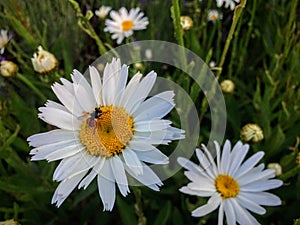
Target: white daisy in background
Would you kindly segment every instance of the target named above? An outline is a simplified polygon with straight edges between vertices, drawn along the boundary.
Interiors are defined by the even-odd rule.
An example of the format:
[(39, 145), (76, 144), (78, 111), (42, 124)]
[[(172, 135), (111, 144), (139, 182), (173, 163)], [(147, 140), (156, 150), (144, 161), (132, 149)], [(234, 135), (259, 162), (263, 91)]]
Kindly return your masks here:
[(215, 0), (217, 1), (217, 5), (218, 7), (222, 7), (223, 4), (225, 4), (225, 8), (231, 7), (229, 8), (232, 10), (234, 10), (236, 3), (238, 3), (241, 1), (239, 0)]
[(140, 12), (140, 8), (134, 8), (129, 11), (129, 14), (126, 8), (123, 7), (119, 9), (119, 12), (112, 10), (110, 13), (110, 15), (113, 20), (107, 19), (105, 20), (105, 24), (106, 26), (104, 30), (106, 32), (112, 33), (112, 39), (117, 39), (117, 44), (120, 44), (123, 40), (126, 36), (126, 38), (132, 35), (134, 30), (141, 30), (146, 29), (146, 28), (149, 23), (148, 18), (144, 17), (144, 13)]
[(96, 10), (95, 13), (100, 19), (104, 20), (108, 14), (109, 12), (112, 8), (108, 6), (102, 6), (98, 9), (100, 10)]
[(158, 191), (162, 183), (159, 177), (144, 163), (161, 164), (168, 164), (168, 157), (155, 147), (160, 144), (167, 144), (172, 141), (184, 138), (184, 131), (171, 126), (171, 121), (162, 119), (174, 108), (173, 91), (166, 91), (151, 97), (147, 98), (156, 80), (156, 73), (152, 71), (143, 78), (141, 73), (136, 73), (126, 86), (128, 75), (128, 65), (122, 65), (119, 59), (113, 59), (111, 63), (106, 65), (101, 77), (95, 67), (89, 67), (91, 85), (81, 73), (74, 69), (71, 82), (61, 77), (62, 84), (55, 83), (52, 88), (54, 92), (62, 104), (51, 101), (47, 102), (45, 107), (40, 108), (39, 118), (52, 125), (59, 128), (45, 133), (36, 134), (28, 138), (29, 144), (35, 148), (31, 150), (32, 160), (62, 160), (54, 172), (53, 179), (60, 182), (51, 201), (59, 207), (76, 186), (87, 188), (94, 178), (97, 178), (100, 197), (104, 206), (104, 210), (112, 210), (114, 205), (116, 192), (115, 188), (116, 184), (124, 197), (130, 192), (128, 187), (127, 174), (131, 175), (136, 180), (154, 190)]
[(11, 38), (11, 35), (9, 35), (7, 30), (1, 30), (0, 33), (0, 54), (3, 54), (5, 49), (6, 44), (8, 43)]
[(201, 217), (210, 213), (219, 207), (218, 220), (219, 225), (223, 224), (224, 214), (225, 212), (226, 220), (228, 225), (235, 225), (237, 221), (240, 225), (249, 224), (260, 224), (248, 211), (261, 215), (267, 211), (260, 205), (271, 206), (281, 205), (281, 201), (278, 197), (265, 191), (279, 187), (284, 183), (280, 180), (272, 179), (275, 175), (275, 171), (271, 169), (264, 170), (264, 164), (256, 165), (265, 153), (261, 151), (256, 153), (244, 162), (243, 161), (249, 149), (249, 144), (242, 145), (242, 142), (238, 141), (231, 151), (231, 143), (227, 140), (225, 144), (221, 155), (219, 143), (215, 142), (216, 156), (216, 164), (212, 155), (203, 144), (204, 154), (200, 149), (196, 149), (196, 154), (200, 164), (198, 165), (182, 157), (178, 158), (179, 164), (188, 170), (184, 173), (191, 182), (186, 186), (182, 187), (180, 191), (186, 194), (195, 195), (202, 197), (210, 197), (206, 204), (192, 211), (192, 216)]
[(221, 15), (217, 10), (209, 10), (208, 16), (207, 20), (208, 18), (208, 21), (210, 21), (214, 22), (219, 19), (222, 19), (223, 17), (222, 13)]
[(39, 73), (47, 73), (52, 71), (56, 69), (58, 65), (58, 61), (57, 60), (53, 54), (43, 49), (42, 46), (38, 46), (38, 52), (33, 54), (32, 62), (34, 70)]

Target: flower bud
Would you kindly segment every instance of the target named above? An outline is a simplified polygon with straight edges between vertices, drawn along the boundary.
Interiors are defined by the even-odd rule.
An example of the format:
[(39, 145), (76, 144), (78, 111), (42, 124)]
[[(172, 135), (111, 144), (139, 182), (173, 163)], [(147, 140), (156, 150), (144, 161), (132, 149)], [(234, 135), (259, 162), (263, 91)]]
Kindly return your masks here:
[(190, 30), (192, 28), (193, 24), (193, 20), (188, 16), (181, 16), (180, 19), (180, 23), (182, 27), (183, 30)]
[(134, 68), (138, 70), (142, 70), (143, 68), (143, 64), (141, 63), (135, 63), (134, 66)]
[(262, 141), (264, 137), (262, 129), (256, 124), (247, 124), (242, 128), (241, 133), (241, 137), (244, 141), (249, 142), (251, 142), (256, 143)]
[(16, 64), (10, 61), (5, 60), (0, 62), (0, 74), (5, 77), (10, 77), (12, 76), (17, 72), (18, 68)]
[(0, 220), (0, 225), (18, 225), (20, 224), (16, 221), (12, 219), (11, 220), (1, 221)]
[(280, 176), (282, 173), (282, 168), (280, 164), (278, 163), (269, 163), (267, 166), (267, 168), (272, 169), (276, 170), (275, 171), (275, 176)]
[(38, 52), (33, 54), (32, 63), (35, 71), (39, 73), (47, 73), (52, 71), (56, 69), (58, 65), (58, 61), (57, 60), (53, 54), (47, 51), (43, 50), (43, 49), (40, 45), (38, 48)]
[(98, 9), (100, 10), (96, 10), (95, 13), (101, 20), (104, 20), (108, 14), (109, 12), (112, 8), (108, 6), (102, 6)]
[(220, 85), (221, 87), (221, 91), (222, 89), (223, 93), (228, 93), (228, 94), (233, 92), (235, 87), (235, 84), (230, 80), (223, 80)]

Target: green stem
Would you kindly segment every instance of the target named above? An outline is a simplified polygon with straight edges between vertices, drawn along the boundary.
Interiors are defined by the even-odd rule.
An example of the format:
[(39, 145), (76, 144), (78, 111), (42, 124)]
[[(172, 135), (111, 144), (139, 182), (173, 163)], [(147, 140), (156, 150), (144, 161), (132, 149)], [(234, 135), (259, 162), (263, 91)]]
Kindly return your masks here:
[[(246, 3), (247, 0), (241, 0), (241, 2), (240, 4), (236, 6), (234, 13), (233, 19), (233, 23), (232, 24), (227, 38), (226, 41), (221, 57), (220, 62), (217, 68), (218, 68), (217, 72), (216, 73), (216, 79), (220, 79), (219, 78), (222, 72), (223, 65), (225, 61), (226, 56), (235, 30), (237, 23), (242, 12), (244, 7), (245, 7)], [(201, 109), (201, 113), (199, 117), (199, 123), (201, 124), (208, 107), (208, 102), (206, 98), (205, 97), (202, 101)], [(214, 90), (212, 90), (212, 93), (214, 93)]]
[(93, 15), (92, 11), (88, 10), (85, 17), (82, 13), (78, 3), (74, 0), (69, 0), (73, 8), (76, 13), (76, 15), (79, 19), (78, 20), (78, 24), (80, 28), (92, 38), (94, 39), (98, 47), (99, 52), (102, 56), (106, 51), (106, 49), (103, 43), (100, 39), (96, 33), (89, 20), (91, 19)]
[(225, 62), (226, 57), (234, 32), (240, 16), (246, 4), (247, 0), (241, 0), (241, 4), (237, 5), (234, 11), (233, 21), (227, 38), (225, 44), (221, 57), (218, 67), (221, 68), (218, 72), (217, 70), (216, 76), (217, 80), (219, 78), (222, 72), (224, 62)]
[[(171, 13), (173, 21), (173, 23), (175, 31), (175, 38), (176, 38), (179, 45), (183, 47), (184, 47), (183, 31), (182, 27), (180, 23), (180, 11), (179, 0), (173, 0), (172, 6), (171, 9)], [(180, 48), (180, 58), (181, 66), (183, 67), (183, 71), (187, 69), (187, 64), (184, 49), (182, 48)]]
[(41, 91), (29, 80), (24, 76), (18, 73), (16, 73), (16, 77), (26, 84), (26, 85), (30, 88), (40, 97), (42, 101), (46, 101), (47, 99)]
[(141, 194), (141, 190), (137, 188), (133, 188), (133, 190), (136, 200), (136, 202), (134, 206), (135, 206), (135, 210), (138, 217), (138, 225), (145, 225), (147, 224), (147, 220), (143, 213), (142, 207)]
[(257, 6), (257, 0), (254, 0), (253, 3), (252, 11), (251, 12), (251, 16), (250, 20), (248, 24), (248, 28), (244, 44), (243, 45), (243, 49), (239, 58), (240, 58), (238, 62), (238, 67), (236, 71), (236, 74), (239, 74), (244, 64), (243, 62), (244, 62), (245, 55), (247, 52), (246, 50), (248, 46), (253, 29), (253, 25), (255, 17), (255, 14)]

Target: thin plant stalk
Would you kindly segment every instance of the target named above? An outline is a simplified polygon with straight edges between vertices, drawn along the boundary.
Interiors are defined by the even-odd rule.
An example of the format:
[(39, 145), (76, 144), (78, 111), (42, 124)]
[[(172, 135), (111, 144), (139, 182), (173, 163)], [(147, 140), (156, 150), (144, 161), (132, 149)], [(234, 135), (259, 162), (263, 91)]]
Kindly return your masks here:
[(16, 77), (26, 84), (29, 88), (35, 92), (41, 99), (42, 101), (46, 101), (47, 99), (43, 93), (28, 79), (24, 76), (19, 73), (16, 73)]
[(234, 11), (233, 20), (228, 36), (226, 40), (225, 44), (220, 60), (218, 67), (221, 69), (217, 71), (216, 76), (217, 80), (219, 78), (222, 72), (224, 63), (226, 58), (227, 53), (229, 49), (232, 38), (236, 28), (238, 22), (241, 14), (242, 13), (247, 1), (248, 0), (241, 0), (241, 4), (237, 5)]

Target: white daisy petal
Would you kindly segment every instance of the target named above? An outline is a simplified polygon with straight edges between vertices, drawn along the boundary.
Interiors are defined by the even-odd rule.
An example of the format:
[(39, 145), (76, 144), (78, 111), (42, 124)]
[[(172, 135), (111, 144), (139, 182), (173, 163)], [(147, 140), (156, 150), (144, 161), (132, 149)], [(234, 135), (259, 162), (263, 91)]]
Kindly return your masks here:
[(110, 160), (112, 170), (116, 180), (116, 182), (122, 195), (125, 197), (130, 191), (129, 191), (127, 178), (125, 173), (125, 169), (124, 168), (123, 163), (119, 157), (117, 155)]
[(74, 89), (75, 97), (80, 104), (82, 108), (83, 108), (85, 112), (89, 112), (96, 107), (96, 102), (92, 89), (90, 85), (85, 78), (79, 71), (75, 70), (73, 71), (73, 75), (72, 77), (74, 82), (73, 85)]
[(277, 188), (281, 186), (282, 186), (283, 182), (281, 180), (277, 180), (273, 179), (274, 180), (264, 180), (251, 183), (244, 186), (241, 186), (241, 190), (245, 192), (257, 192), (264, 191)]
[(223, 150), (221, 158), (220, 167), (223, 172), (223, 173), (228, 174), (229, 167), (231, 163), (230, 158), (230, 153), (231, 145), (230, 141), (226, 140), (224, 146), (223, 145)]
[(191, 161), (187, 159), (182, 157), (178, 157), (178, 159), (177, 160), (180, 165), (188, 170), (189, 170), (196, 173), (201, 172), (202, 168), (201, 170), (200, 167), (198, 165)]
[(76, 117), (69, 113), (65, 111), (59, 109), (46, 107), (40, 107), (39, 110), (41, 113), (38, 115), (40, 119), (52, 125), (62, 129), (74, 131), (72, 130), (79, 130), (81, 126), (81, 121), (78, 120), (77, 117)]
[(132, 140), (132, 142), (131, 140), (128, 146), (129, 148), (135, 151), (149, 151), (154, 149), (156, 148), (152, 145), (151, 144), (140, 141), (136, 141)]
[(251, 170), (259, 161), (264, 155), (264, 152), (260, 151), (261, 152), (258, 152), (245, 161), (237, 171), (235, 175), (238, 178), (242, 176)]
[(40, 146), (35, 148), (31, 150), (29, 154), (32, 155), (33, 155), (31, 159), (32, 160), (39, 160), (48, 159), (48, 156), (53, 154), (54, 153), (59, 151), (59, 152), (63, 151), (64, 153), (69, 154), (71, 153), (74, 154), (80, 151), (81, 151), (82, 147), (81, 143), (77, 143), (76, 141), (72, 140), (65, 140), (67, 141), (63, 141), (49, 144)]
[(87, 176), (82, 180), (78, 186), (78, 188), (79, 188), (83, 187), (85, 190), (88, 186), (97, 175), (101, 173), (100, 172), (105, 162), (105, 158), (101, 157), (98, 157), (97, 161), (95, 165)]
[(221, 201), (221, 197), (218, 195), (214, 194), (210, 199), (209, 203), (206, 204), (192, 211), (192, 216), (197, 217), (201, 217), (208, 214), (213, 211), (220, 205)]
[(174, 103), (173, 99), (174, 95), (174, 91), (167, 91), (156, 95), (148, 99), (142, 103), (141, 104), (139, 108), (133, 113), (134, 119), (135, 117), (135, 122), (146, 120), (157, 119), (159, 119), (163, 117), (171, 111), (175, 104)]
[(120, 76), (117, 89), (116, 92), (116, 96), (114, 101), (114, 105), (119, 106), (120, 106), (120, 100), (122, 99), (124, 91), (126, 86), (128, 75), (128, 67), (127, 65), (123, 65), (121, 69), (121, 72), (122, 76)]
[(37, 147), (44, 145), (48, 145), (48, 144), (61, 142), (67, 140), (78, 140), (78, 136), (77, 132), (70, 131), (58, 129), (54, 130), (52, 130), (48, 132), (41, 133), (30, 136), (27, 140), (28, 141), (30, 146)]
[(137, 131), (144, 132), (155, 131), (168, 128), (172, 122), (168, 120), (150, 120), (148, 121), (144, 121), (136, 122), (135, 125), (135, 130)]
[(163, 185), (162, 184), (161, 180), (159, 178), (146, 164), (142, 163), (143, 169), (143, 173), (138, 175), (137, 175), (135, 171), (134, 171), (129, 167), (126, 166), (125, 168), (128, 173), (138, 181), (143, 184), (156, 191), (159, 191), (159, 186)]
[(96, 68), (90, 65), (89, 70), (91, 81), (92, 88), (94, 96), (98, 106), (101, 105), (103, 105), (102, 98), (102, 84), (100, 76)]
[(52, 87), (53, 92), (55, 93), (58, 98), (62, 103), (69, 111), (69, 112), (78, 117), (82, 115), (83, 114), (83, 110), (78, 103), (74, 97), (71, 93), (67, 91), (65, 87), (57, 83), (55, 83)]
[(131, 169), (133, 170), (136, 175), (141, 175), (143, 172), (143, 168), (142, 164), (140, 160), (135, 152), (128, 148), (124, 150), (122, 155), (124, 158), (126, 165), (127, 166)]
[(135, 152), (137, 156), (140, 160), (148, 163), (157, 164), (168, 164), (169, 162), (169, 158), (164, 154), (162, 152), (155, 148), (154, 150), (148, 151), (137, 151)]
[[(87, 171), (91, 168), (98, 162), (98, 158), (90, 156), (86, 152), (76, 153), (76, 163), (74, 163), (75, 161), (74, 159), (72, 160), (73, 164), (70, 163), (70, 161), (66, 163), (69, 167), (68, 166), (68, 170), (66, 170), (66, 165), (64, 165), (64, 168), (59, 171), (56, 172), (58, 173), (54, 173), (53, 178), (54, 180), (61, 181), (65, 179), (69, 179), (74, 176), (83, 172)], [(69, 159), (70, 157), (66, 158), (63, 159)], [(57, 170), (59, 167), (58, 165)], [(73, 158), (75, 158), (74, 155)]]
[(50, 100), (46, 100), (48, 101), (45, 103), (46, 108), (47, 107), (61, 110), (65, 112), (69, 113), (69, 112), (66, 107), (58, 103), (54, 102)]
[(70, 172), (69, 168), (74, 167), (76, 164), (80, 159), (82, 155), (80, 154), (82, 153), (78, 153), (74, 155), (63, 159), (59, 164), (55, 170), (53, 176), (53, 180), (60, 181), (67, 177)]
[[(191, 195), (196, 195), (201, 197), (205, 197), (198, 192), (200, 191), (190, 189), (189, 187), (183, 186), (185, 187), (181, 187), (179, 190), (180, 192)], [(210, 195), (212, 194), (208, 195), (206, 196), (212, 196)]]
[(211, 179), (214, 179), (216, 175), (215, 173), (215, 169), (213, 164), (208, 160), (206, 156), (201, 150), (197, 148), (196, 150), (196, 154), (200, 163), (201, 166), (204, 171), (209, 175)]
[(224, 202), (221, 202), (219, 207), (218, 216), (218, 225), (223, 225), (224, 215)]
[[(68, 157), (73, 155), (84, 150), (84, 146), (76, 144), (74, 145), (72, 145), (53, 152), (45, 156), (45, 160), (46, 158), (48, 162), (54, 161)], [(32, 160), (36, 160), (35, 155), (34, 157), (33, 155)]]
[(245, 197), (241, 194), (237, 196), (238, 203), (243, 207), (257, 214), (262, 215), (266, 213), (266, 210), (250, 199)]
[(247, 176), (241, 177), (238, 180), (240, 185), (246, 185), (258, 180), (268, 179), (269, 178), (273, 178), (275, 175), (275, 171), (272, 169), (268, 169), (259, 173), (251, 172), (253, 173), (248, 173)]
[(56, 203), (56, 205), (58, 208), (74, 189), (87, 172), (88, 171), (85, 171), (73, 177), (72, 178), (63, 180), (58, 186), (52, 198), (51, 204), (52, 202), (52, 204)]
[(143, 102), (148, 95), (152, 88), (155, 82), (157, 75), (154, 71), (152, 71), (140, 82), (135, 91), (132, 95), (130, 101), (129, 100), (125, 106), (127, 110), (128, 113), (131, 114), (140, 106), (141, 102)]
[(129, 100), (130, 102), (131, 97), (134, 93), (135, 92), (137, 87), (140, 82), (141, 77), (142, 79), (142, 74), (138, 73), (136, 74), (135, 74), (129, 82), (125, 89), (123, 93), (123, 95), (120, 101), (120, 107), (124, 107), (124, 109)]
[(232, 152), (232, 164), (230, 166), (228, 173), (233, 176), (239, 168), (246, 155), (247, 154), (249, 149), (249, 145), (247, 145), (247, 144), (243, 146), (241, 142), (238, 142), (235, 146), (238, 150), (236, 152)]
[(102, 94), (103, 98), (103, 102), (105, 105), (109, 105), (113, 104), (115, 99), (120, 75), (121, 71), (121, 63), (119, 59), (115, 59), (115, 57), (110, 64), (107, 64), (104, 70), (103, 81), (103, 89)]
[(271, 206), (276, 206), (281, 204), (281, 202), (280, 198), (273, 194), (265, 192), (244, 192), (239, 195), (246, 196), (244, 197), (252, 200), (258, 204), (260, 205)]
[(235, 200), (231, 198), (229, 198), (223, 201), (224, 206), (224, 210), (226, 218), (226, 220), (228, 224), (229, 225), (235, 225), (236, 223), (236, 219), (235, 210), (232, 204), (234, 204), (231, 202)]
[(105, 162), (103, 166), (101, 172), (101, 176), (99, 173), (97, 178), (98, 184), (99, 194), (101, 198), (104, 208), (104, 210), (112, 211), (115, 201), (115, 181), (111, 166), (109, 162)]
[(191, 171), (185, 171), (184, 173), (187, 178), (193, 182), (189, 184), (188, 183), (188, 187), (192, 189), (202, 190), (215, 192), (216, 190), (213, 180), (208, 180), (207, 177)]
[(239, 205), (235, 199), (234, 199), (230, 202), (232, 202), (233, 206), (235, 209), (237, 222), (240, 224), (251, 225), (259, 225), (258, 221), (245, 209)]

